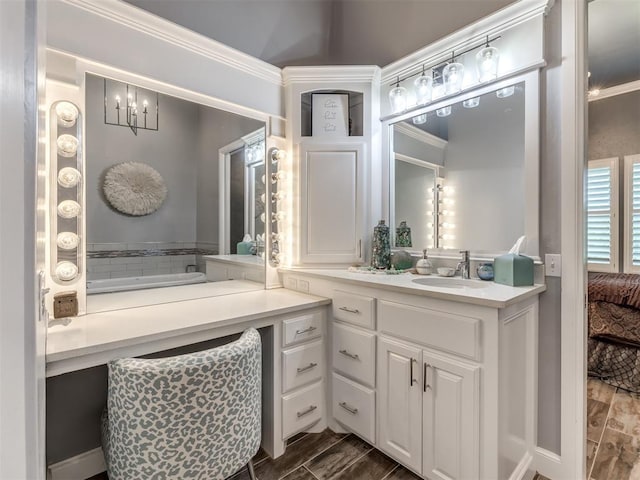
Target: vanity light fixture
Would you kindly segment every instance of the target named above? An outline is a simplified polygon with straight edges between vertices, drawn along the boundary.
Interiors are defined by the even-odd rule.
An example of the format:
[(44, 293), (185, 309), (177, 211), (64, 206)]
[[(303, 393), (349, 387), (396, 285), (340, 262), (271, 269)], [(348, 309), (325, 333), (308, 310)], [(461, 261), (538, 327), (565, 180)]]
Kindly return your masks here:
[(513, 95), (515, 91), (515, 86), (511, 86), (500, 89), (496, 91), (496, 97), (499, 98), (505, 98), (509, 97)]
[(425, 68), (423, 64), (422, 74), (414, 81), (414, 86), (416, 98), (416, 104), (421, 106), (426, 104), (432, 100), (433, 86), (433, 77), (425, 75)]
[(403, 87), (400, 86), (400, 78), (398, 77), (395, 87), (389, 91), (389, 99), (391, 104), (391, 108), (393, 113), (399, 113), (405, 110), (407, 106), (407, 90)]
[(495, 47), (490, 46), (489, 36), (487, 35), (486, 46), (479, 51), (476, 55), (476, 63), (478, 75), (478, 80), (482, 83), (497, 79), (499, 56), (500, 58), (499, 50)]
[(58, 176), (57, 180), (59, 185), (64, 188), (72, 188), (76, 186), (79, 182), (81, 178), (80, 172), (76, 169), (72, 167), (64, 167), (58, 172)]
[(79, 112), (76, 106), (69, 102), (65, 101), (60, 101), (55, 105), (55, 110), (59, 125), (66, 128), (69, 128), (74, 126), (78, 117)]
[(72, 250), (78, 247), (79, 241), (79, 236), (72, 232), (62, 232), (57, 235), (56, 243), (58, 247), (65, 250)]
[(443, 77), (445, 89), (447, 94), (454, 94), (461, 91), (464, 77), (464, 70), (465, 68), (463, 64), (455, 61), (455, 53), (452, 52), (452, 61), (446, 65), (443, 70)]
[(81, 208), (78, 202), (71, 200), (63, 200), (57, 207), (57, 212), (59, 216), (66, 219), (70, 219), (75, 218), (80, 214)]
[[(158, 131), (159, 110), (158, 106), (159, 94), (135, 85), (104, 78), (104, 124), (129, 127), (136, 136), (139, 129), (146, 130)], [(139, 103), (140, 99), (142, 103), (141, 108)]]
[(68, 281), (72, 280), (77, 277), (78, 273), (78, 267), (70, 261), (62, 261), (57, 263), (55, 270), (56, 275), (59, 279), (64, 281)]
[(450, 115), (452, 110), (451, 106), (447, 106), (436, 110), (436, 115), (439, 117), (446, 117)]
[(77, 152), (78, 144), (78, 140), (75, 136), (68, 134), (63, 134), (58, 137), (56, 142), (59, 155), (63, 157), (70, 158), (75, 156)]
[(278, 162), (282, 161), (286, 159), (286, 151), (284, 150), (276, 148), (272, 150), (271, 155), (271, 160), (274, 164)]
[(425, 124), (427, 121), (427, 114), (425, 113), (420, 115), (419, 115), (412, 118), (412, 123), (416, 125), (418, 125)]
[(281, 170), (278, 170), (280, 171), (271, 174), (271, 180), (272, 184), (276, 184), (277, 182), (285, 179), (286, 175), (285, 171)]
[(466, 108), (474, 108), (478, 106), (480, 102), (480, 97), (474, 97), (463, 101), (463, 107)]

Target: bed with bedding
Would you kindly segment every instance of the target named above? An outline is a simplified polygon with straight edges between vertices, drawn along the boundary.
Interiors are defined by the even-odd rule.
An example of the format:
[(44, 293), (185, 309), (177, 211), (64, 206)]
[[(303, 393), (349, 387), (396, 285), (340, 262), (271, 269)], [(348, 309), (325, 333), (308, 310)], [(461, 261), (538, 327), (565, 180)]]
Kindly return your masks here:
[(588, 369), (589, 375), (597, 377), (608, 383), (640, 394), (640, 275), (616, 273), (590, 273), (588, 283)]

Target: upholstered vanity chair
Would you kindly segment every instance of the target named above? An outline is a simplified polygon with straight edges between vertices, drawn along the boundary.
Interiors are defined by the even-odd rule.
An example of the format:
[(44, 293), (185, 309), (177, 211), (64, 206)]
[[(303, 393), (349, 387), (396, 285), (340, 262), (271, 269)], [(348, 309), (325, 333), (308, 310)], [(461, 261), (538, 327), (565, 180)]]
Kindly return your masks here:
[(251, 460), (259, 448), (261, 436), (261, 341), (259, 333), (254, 329), (248, 329), (237, 341), (217, 348), (185, 355), (156, 359), (143, 359), (129, 358), (109, 362), (109, 382), (107, 408), (103, 416), (102, 429), (103, 448), (110, 480), (194, 479), (211, 480), (225, 479), (246, 465), (251, 479), (255, 478)]

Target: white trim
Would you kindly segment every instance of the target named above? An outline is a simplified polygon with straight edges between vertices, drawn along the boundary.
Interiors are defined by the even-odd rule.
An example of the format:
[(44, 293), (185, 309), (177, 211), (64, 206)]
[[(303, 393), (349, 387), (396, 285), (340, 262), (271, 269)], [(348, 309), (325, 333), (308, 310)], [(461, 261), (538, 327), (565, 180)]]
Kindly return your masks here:
[(282, 71), (283, 85), (286, 86), (297, 83), (325, 83), (329, 84), (338, 83), (342, 84), (370, 82), (374, 82), (379, 81), (380, 75), (380, 68), (376, 66), (344, 65), (346, 66), (316, 66), (294, 67), (285, 67)]
[(448, 145), (448, 141), (434, 135), (419, 128), (403, 122), (394, 124), (395, 131), (408, 137), (437, 148), (444, 149)]
[[(610, 248), (610, 263), (606, 264), (598, 263), (587, 263), (588, 271), (601, 272), (618, 272), (620, 263), (619, 260), (619, 227), (620, 223), (619, 210), (619, 178), (618, 157), (611, 157), (611, 158), (592, 160), (588, 161), (587, 169), (596, 168), (609, 167), (610, 171), (610, 182), (611, 190), (609, 214), (611, 221)], [(588, 203), (584, 206), (588, 209)], [(625, 206), (626, 204), (626, 194), (625, 196)], [(588, 260), (588, 250), (587, 252), (587, 262)]]
[(623, 94), (629, 93), (635, 91), (640, 90), (640, 80), (634, 81), (600, 90), (597, 96), (589, 96), (587, 101), (591, 102), (600, 100)]
[(526, 452), (521, 459), (513, 471), (508, 480), (522, 480), (525, 478), (530, 478), (535, 474), (529, 470), (532, 463), (533, 457), (529, 452)]
[(244, 147), (245, 143), (243, 139), (239, 139), (222, 147), (218, 151), (219, 179), (219, 249), (218, 254), (229, 254), (230, 250), (230, 244), (227, 236), (230, 229), (230, 206), (229, 197), (226, 193), (230, 191), (230, 179), (228, 174), (230, 170), (230, 159), (231, 153)]
[(633, 218), (633, 165), (640, 162), (640, 154), (628, 155), (624, 157), (624, 225), (623, 230), (624, 234), (623, 249), (623, 271), (626, 273), (640, 273), (640, 266), (634, 266), (632, 260), (633, 230), (632, 222)]
[(463, 50), (488, 35), (495, 35), (503, 31), (525, 22), (530, 19), (547, 12), (553, 3), (546, 0), (519, 0), (491, 15), (466, 26), (450, 35), (439, 40), (396, 61), (383, 67), (381, 73), (381, 83), (391, 83), (397, 75), (411, 73), (410, 68), (415, 65), (416, 72), (423, 63), (435, 63), (444, 59), (454, 50)]
[(560, 479), (564, 478), (561, 457), (558, 455), (550, 451), (540, 447), (536, 447), (535, 452), (534, 466), (538, 473), (549, 479)]
[[(248, 145), (262, 141), (266, 141), (265, 131), (265, 127), (261, 127), (255, 131), (241, 137), (242, 140)], [(266, 156), (266, 151), (265, 154)]]
[(102, 448), (98, 447), (65, 460), (56, 463), (49, 466), (48, 471), (47, 480), (83, 480), (106, 471), (106, 465)]
[(282, 85), (282, 73), (281, 69), (247, 54), (162, 18), (122, 1), (114, 0), (62, 0), (63, 2), (137, 31), (178, 46), (187, 50), (257, 77), (277, 85)]
[(586, 36), (586, 1), (564, 1), (560, 3), (561, 11), (561, 110), (560, 159), (560, 195), (562, 272), (561, 283), (561, 362), (561, 473), (554, 478), (580, 479), (585, 478), (586, 438), (586, 315), (585, 295), (586, 289), (585, 228), (584, 194), (586, 147), (586, 81), (587, 77), (586, 60), (587, 43)]
[(421, 167), (434, 169), (437, 177), (439, 177), (438, 173), (439, 169), (443, 169), (443, 166), (426, 161), (409, 156), (399, 153), (395, 153), (395, 160), (403, 161), (404, 162), (413, 164)]

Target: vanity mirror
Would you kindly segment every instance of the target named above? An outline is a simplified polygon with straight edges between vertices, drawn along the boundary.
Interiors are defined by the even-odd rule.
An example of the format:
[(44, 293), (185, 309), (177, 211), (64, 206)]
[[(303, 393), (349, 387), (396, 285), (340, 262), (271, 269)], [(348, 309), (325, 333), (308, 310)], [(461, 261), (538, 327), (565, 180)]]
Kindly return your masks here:
[(491, 256), (509, 249), (522, 234), (528, 236), (526, 254), (538, 256), (538, 94), (537, 71), (529, 74), (476, 89), (463, 95), (435, 102), (430, 106), (391, 120), (389, 124), (390, 151), (389, 172), (389, 218), (394, 229), (404, 220), (411, 229), (412, 245), (407, 247), (394, 244), (397, 248), (420, 251), (424, 248), (439, 249), (438, 254), (458, 257), (460, 249), (471, 250), (475, 256)]
[[(86, 119), (86, 218), (87, 294), (150, 288), (150, 279), (166, 282), (162, 286), (205, 282), (208, 256), (235, 257), (237, 244), (249, 233), (253, 239), (264, 232), (263, 210), (265, 138), (264, 122), (87, 73), (85, 83)], [(248, 255), (253, 273), (251, 280), (264, 282), (264, 261), (256, 255)], [(118, 115), (128, 121), (132, 113), (137, 114), (137, 128), (114, 120)], [(226, 216), (227, 223), (220, 221), (221, 214)], [(208, 281), (228, 279), (208, 277)], [(128, 96), (134, 90), (138, 98)]]

